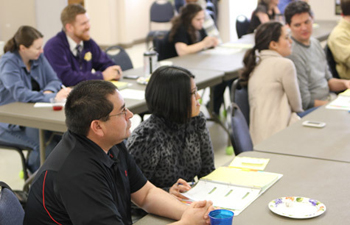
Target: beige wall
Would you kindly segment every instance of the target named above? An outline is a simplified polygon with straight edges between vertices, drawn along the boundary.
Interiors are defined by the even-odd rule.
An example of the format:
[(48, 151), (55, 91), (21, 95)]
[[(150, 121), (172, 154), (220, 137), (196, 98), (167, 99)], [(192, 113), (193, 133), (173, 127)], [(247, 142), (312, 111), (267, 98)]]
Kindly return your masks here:
[[(85, 0), (85, 5), (91, 20), (91, 35), (98, 43), (102, 45), (125, 44), (127, 45), (139, 40), (145, 39), (146, 36), (149, 30), (149, 9), (154, 0), (98, 0), (100, 1), (92, 0)], [(152, 29), (170, 29), (170, 24), (161, 25), (153, 24)]]
[(35, 0), (0, 0), (0, 40), (6, 41), (12, 37), (17, 30), (21, 25), (28, 25), (36, 27), (35, 12), (35, 3), (34, 5)]
[[(148, 33), (149, 27), (149, 10), (153, 0), (85, 0), (85, 5), (90, 16), (91, 20), (91, 36), (101, 45), (126, 44), (131, 44), (136, 41), (144, 39)], [(49, 38), (59, 31), (61, 27), (59, 20), (59, 15), (64, 6), (67, 4), (67, 0), (0, 0), (0, 40), (6, 41), (14, 34), (18, 27), (25, 24), (33, 26), (37, 28), (45, 35), (45, 39)], [(236, 0), (221, 0), (219, 3), (219, 9), (220, 13), (218, 18), (219, 30), (224, 41), (231, 41), (236, 39), (235, 22), (236, 17), (241, 11), (239, 8), (240, 1)], [(334, 0), (309, 0), (311, 6), (318, 20), (335, 20), (341, 18), (334, 15)], [(158, 27), (153, 26), (153, 28), (164, 29), (170, 29), (170, 24), (164, 26)]]
[(309, 3), (313, 11), (315, 16), (315, 20), (338, 20), (342, 17), (335, 15), (335, 0), (309, 0)]
[(67, 4), (67, 0), (35, 0), (36, 20), (37, 25), (37, 29), (43, 33), (44, 35), (44, 42), (45, 42), (49, 39), (55, 35), (62, 29), (62, 25), (60, 20), (60, 16), (61, 12), (63, 9)]

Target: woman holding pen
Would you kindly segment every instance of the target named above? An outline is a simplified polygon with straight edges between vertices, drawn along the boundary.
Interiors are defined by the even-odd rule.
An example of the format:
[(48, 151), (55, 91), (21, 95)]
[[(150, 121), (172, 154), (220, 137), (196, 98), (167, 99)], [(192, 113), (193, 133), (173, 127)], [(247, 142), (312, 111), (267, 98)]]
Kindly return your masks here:
[[(14, 102), (50, 102), (50, 98), (65, 99), (69, 93), (71, 89), (67, 88), (61, 89), (61, 82), (42, 53), (43, 39), (43, 35), (33, 27), (27, 26), (21, 26), (12, 38), (6, 44), (4, 48), (4, 54), (0, 60), (0, 105), (3, 105)], [(33, 149), (28, 159), (28, 169), (32, 172), (38, 169), (40, 164), (39, 153), (39, 145), (38, 130), (33, 128), (19, 126), (10, 124), (0, 123), (0, 141), (22, 145)], [(54, 148), (49, 143), (48, 148)]]
[(145, 95), (148, 108), (152, 115), (135, 129), (128, 139), (127, 144), (129, 151), (144, 174), (153, 184), (169, 192), (178, 198), (182, 198), (181, 193), (191, 188), (187, 182), (192, 182), (196, 176), (200, 178), (207, 175), (215, 169), (214, 164), (214, 157), (212, 145), (209, 132), (206, 126), (206, 118), (200, 111), (200, 106), (199, 102), (200, 96), (197, 92), (197, 88), (194, 80), (194, 76), (187, 70), (179, 67), (171, 66), (165, 66), (157, 69), (152, 75), (146, 89)]

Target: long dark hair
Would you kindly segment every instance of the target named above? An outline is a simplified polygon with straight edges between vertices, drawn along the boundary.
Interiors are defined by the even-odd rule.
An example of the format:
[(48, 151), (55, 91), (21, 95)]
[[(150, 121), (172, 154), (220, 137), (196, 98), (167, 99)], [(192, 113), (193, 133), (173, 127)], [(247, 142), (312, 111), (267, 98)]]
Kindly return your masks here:
[(191, 118), (192, 110), (191, 79), (194, 79), (194, 75), (186, 69), (180, 67), (172, 66), (162, 66), (155, 71), (152, 75), (146, 87), (145, 93), (145, 97), (148, 108), (151, 113), (157, 116), (176, 123), (183, 124), (187, 123)]
[(203, 10), (202, 7), (195, 3), (188, 3), (183, 7), (181, 8), (180, 13), (178, 16), (173, 18), (172, 23), (172, 27), (170, 31), (169, 37), (169, 41), (172, 42), (174, 36), (178, 30), (181, 25), (185, 25), (184, 26), (186, 30), (190, 35), (192, 43), (195, 43), (197, 38), (196, 37), (196, 31), (194, 27), (192, 25), (192, 20), (197, 14), (199, 12)]
[(34, 28), (30, 26), (21, 26), (10, 40), (9, 39), (4, 47), (4, 53), (9, 52), (7, 51), (13, 52), (19, 49), (19, 46), (22, 45), (28, 48), (32, 45), (35, 40), (39, 38), (42, 38), (43, 36), (39, 31)]
[(276, 22), (272, 21), (274, 22), (269, 22), (259, 25), (256, 32), (255, 37), (255, 46), (252, 48), (246, 51), (243, 61), (244, 65), (244, 68), (241, 74), (241, 79), (243, 80), (242, 84), (247, 85), (249, 78), (249, 76), (256, 66), (257, 64), (257, 60), (256, 51), (261, 52), (262, 50), (266, 50), (269, 49), (270, 42), (273, 41), (278, 42), (280, 35), (281, 37), (282, 30), (282, 26), (283, 26), (280, 22)]

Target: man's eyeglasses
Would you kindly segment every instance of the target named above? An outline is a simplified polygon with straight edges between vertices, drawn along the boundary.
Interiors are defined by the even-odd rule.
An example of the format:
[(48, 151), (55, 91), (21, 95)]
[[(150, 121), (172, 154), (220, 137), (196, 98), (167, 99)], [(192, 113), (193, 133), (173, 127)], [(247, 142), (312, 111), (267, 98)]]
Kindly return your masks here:
[(117, 116), (124, 115), (126, 117), (128, 110), (125, 106), (122, 110), (123, 111), (119, 113), (114, 115), (110, 115), (107, 117)]

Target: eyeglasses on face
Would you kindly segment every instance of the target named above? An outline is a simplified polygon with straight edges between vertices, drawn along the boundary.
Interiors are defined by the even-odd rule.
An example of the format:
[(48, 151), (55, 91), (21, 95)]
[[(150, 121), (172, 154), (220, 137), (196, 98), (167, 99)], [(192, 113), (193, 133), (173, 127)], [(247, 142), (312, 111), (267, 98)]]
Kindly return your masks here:
[(112, 115), (107, 116), (109, 117), (116, 116), (124, 115), (126, 117), (128, 110), (125, 106), (122, 110), (122, 112)]
[(198, 88), (196, 87), (195, 87), (190, 94), (196, 96), (197, 96), (198, 92)]

